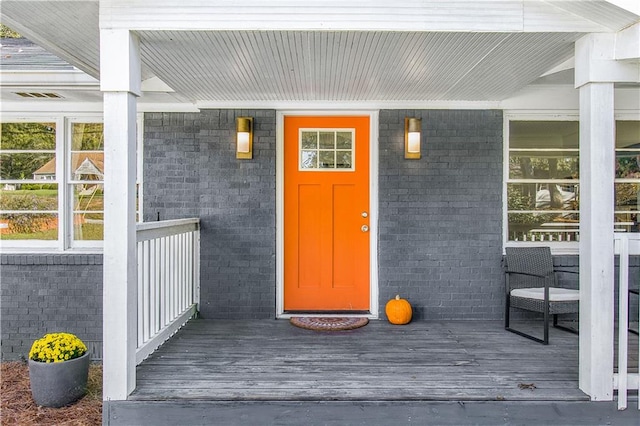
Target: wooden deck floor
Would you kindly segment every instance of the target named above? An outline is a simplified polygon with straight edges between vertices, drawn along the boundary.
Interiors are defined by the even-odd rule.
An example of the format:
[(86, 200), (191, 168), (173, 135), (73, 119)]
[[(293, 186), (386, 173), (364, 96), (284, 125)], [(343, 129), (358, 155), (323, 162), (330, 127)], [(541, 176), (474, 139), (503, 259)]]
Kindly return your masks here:
[[(190, 321), (181, 331), (138, 367), (137, 388), (131, 396), (131, 400), (288, 401), (336, 400), (382, 401), (397, 400), (514, 400), (563, 401), (588, 400), (587, 396), (578, 389), (578, 336), (555, 329), (551, 331), (551, 345), (545, 346), (505, 331), (500, 322), (459, 321), (445, 322), (417, 321), (405, 326), (393, 326), (384, 321), (372, 321), (362, 329), (340, 332), (317, 332), (296, 328), (284, 320), (242, 321), (200, 320)], [(637, 338), (634, 334), (629, 340), (637, 345)]]

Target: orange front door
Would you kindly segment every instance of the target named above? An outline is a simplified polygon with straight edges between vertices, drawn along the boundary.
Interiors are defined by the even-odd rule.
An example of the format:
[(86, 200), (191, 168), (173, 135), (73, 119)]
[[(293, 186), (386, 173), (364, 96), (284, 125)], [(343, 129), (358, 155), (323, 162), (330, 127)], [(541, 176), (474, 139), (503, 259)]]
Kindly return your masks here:
[(370, 307), (369, 160), (369, 117), (316, 117), (286, 116), (284, 120), (284, 291), (284, 311), (368, 311)]

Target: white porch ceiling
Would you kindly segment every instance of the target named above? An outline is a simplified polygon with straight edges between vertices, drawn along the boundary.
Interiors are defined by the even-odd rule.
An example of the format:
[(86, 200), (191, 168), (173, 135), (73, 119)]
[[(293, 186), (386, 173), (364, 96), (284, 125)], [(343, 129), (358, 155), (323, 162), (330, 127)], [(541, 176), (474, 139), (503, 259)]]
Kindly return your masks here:
[(572, 33), (471, 33), (371, 32), (234, 31), (214, 32), (142, 31), (140, 35), (143, 61), (155, 74), (176, 91), (192, 101), (381, 101), (461, 100), (474, 101), (500, 100), (536, 79), (547, 70), (571, 57), (573, 53), (573, 42), (581, 35)]
[[(392, 10), (390, 2), (372, 1), (365, 14), (380, 23), (380, 30), (370, 23), (358, 23), (362, 28), (348, 30), (337, 12), (340, 2), (332, 1), (334, 13), (326, 16), (334, 30), (300, 29), (299, 22), (315, 22), (322, 8), (319, 1), (292, 6), (291, 2), (269, 2), (271, 14), (263, 16), (286, 28), (266, 30), (268, 23), (249, 29), (241, 29), (229, 20), (245, 16), (228, 1), (214, 2), (187, 0), (180, 16), (168, 12), (176, 10), (178, 2), (164, 0), (157, 3), (144, 0), (76, 1), (57, 1), (2, 0), (2, 22), (94, 77), (99, 78), (99, 16), (116, 27), (131, 26), (139, 36), (143, 63), (143, 79), (159, 78), (172, 89), (171, 98), (198, 105), (294, 102), (349, 102), (498, 101), (509, 97), (573, 56), (575, 41), (590, 31), (616, 31), (638, 20), (638, 16), (604, 1), (527, 1), (479, 2), (409, 1), (395, 18), (426, 27), (444, 25), (432, 14), (464, 14), (471, 28), (482, 25), (480, 32), (433, 30), (396, 31), (385, 28), (383, 12)], [(493, 15), (482, 14), (506, 29), (487, 31), (492, 25), (468, 19), (490, 3), (495, 9)], [(199, 14), (205, 13), (226, 30), (192, 28)], [(142, 18), (155, 9), (164, 29), (155, 29)], [(544, 80), (571, 85), (571, 76), (565, 72), (557, 78), (547, 76)], [(287, 17), (300, 16), (300, 21), (289, 21)], [(250, 16), (259, 23), (259, 11)], [(465, 3), (476, 10), (464, 12)], [(505, 14), (502, 24), (498, 15), (500, 10)], [(346, 5), (345, 13), (355, 13)], [(168, 27), (192, 29), (179, 31)], [(133, 16), (125, 14), (130, 9)]]

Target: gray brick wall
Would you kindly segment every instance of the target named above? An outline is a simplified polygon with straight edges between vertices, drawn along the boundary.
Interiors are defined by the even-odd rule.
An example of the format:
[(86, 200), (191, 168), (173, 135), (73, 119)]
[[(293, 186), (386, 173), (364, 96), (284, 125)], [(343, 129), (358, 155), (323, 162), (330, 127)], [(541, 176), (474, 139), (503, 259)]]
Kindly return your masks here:
[(68, 332), (78, 335), (97, 355), (101, 354), (102, 329), (102, 255), (50, 254), (2, 254), (0, 258), (1, 332), (2, 360), (26, 359), (33, 341), (48, 332)]
[[(275, 314), (275, 172), (276, 115), (274, 110), (205, 110), (197, 114), (171, 113), (153, 113), (145, 115), (145, 220), (156, 220), (159, 212), (161, 219), (187, 217), (201, 217), (201, 315), (206, 318), (272, 318)], [(235, 155), (235, 120), (237, 116), (254, 116), (254, 158), (250, 160), (236, 160)]]
[[(379, 273), (380, 307), (383, 313), (386, 301), (398, 293), (411, 301), (415, 317), (421, 319), (501, 319), (503, 307), (503, 294), (501, 262), (502, 208), (502, 111), (408, 110), (381, 110), (380, 115), (380, 151), (379, 188), (380, 212)], [(406, 116), (423, 118), (422, 158), (418, 160), (404, 160), (404, 120)]]
[(158, 213), (161, 220), (166, 220), (199, 216), (198, 204), (199, 200), (198, 194), (201, 162), (199, 141), (200, 125), (200, 113), (150, 113), (145, 115), (144, 128), (144, 166), (143, 170), (144, 188), (144, 221), (154, 221), (158, 219)]
[[(412, 301), (417, 319), (502, 319), (504, 306), (502, 266), (502, 111), (402, 110), (382, 110), (380, 114), (379, 132), (380, 156), (379, 169), (380, 207), (379, 263), (380, 309), (383, 314), (386, 300), (399, 293)], [(272, 318), (275, 310), (275, 110), (206, 110), (199, 113), (150, 113), (145, 115), (145, 220), (166, 219), (196, 216), (202, 220), (201, 294), (202, 316), (210, 318)], [(254, 159), (249, 161), (236, 160), (234, 148), (235, 118), (241, 114), (255, 117)], [(422, 117), (424, 132), (423, 159), (405, 160), (403, 154), (404, 116)], [(556, 260), (560, 264), (576, 267), (578, 257), (564, 256)]]

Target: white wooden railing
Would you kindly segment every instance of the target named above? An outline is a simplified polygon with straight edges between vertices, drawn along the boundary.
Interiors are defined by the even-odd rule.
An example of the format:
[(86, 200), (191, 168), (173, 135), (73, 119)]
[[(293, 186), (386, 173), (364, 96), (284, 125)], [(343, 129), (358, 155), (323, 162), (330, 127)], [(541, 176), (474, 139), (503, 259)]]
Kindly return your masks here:
[[(629, 373), (628, 356), (629, 347), (628, 334), (629, 308), (628, 304), (629, 286), (629, 255), (630, 251), (636, 253), (640, 252), (640, 233), (615, 233), (615, 240), (616, 254), (619, 254), (619, 294), (618, 317), (618, 373), (613, 372), (614, 389), (618, 389), (618, 409), (625, 409), (627, 406), (628, 394), (631, 390), (638, 390), (639, 384), (639, 373)], [(640, 398), (637, 405), (640, 411)]]
[(137, 338), (136, 365), (140, 363), (197, 313), (199, 301), (200, 270), (199, 266), (200, 252), (199, 218), (185, 219), (141, 223), (137, 225), (137, 263), (138, 267), (137, 316)]

